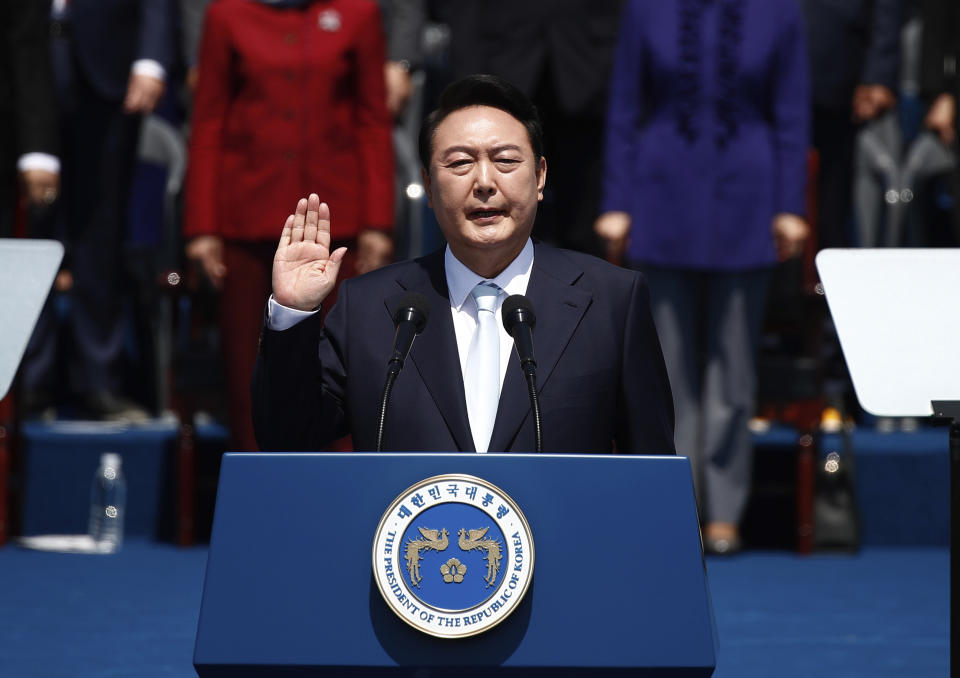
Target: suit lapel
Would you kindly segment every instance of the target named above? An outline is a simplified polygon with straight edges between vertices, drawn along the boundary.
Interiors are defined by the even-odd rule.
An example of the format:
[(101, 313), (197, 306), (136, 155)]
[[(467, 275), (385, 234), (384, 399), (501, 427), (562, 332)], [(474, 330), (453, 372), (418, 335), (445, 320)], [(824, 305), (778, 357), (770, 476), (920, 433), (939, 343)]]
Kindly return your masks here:
[[(430, 303), (430, 317), (426, 327), (414, 342), (408, 361), (412, 361), (422, 380), (440, 412), (460, 450), (474, 451), (474, 443), (470, 432), (465, 400), (462, 374), (450, 307), (443, 264), (443, 249), (420, 260), (420, 267), (406, 269), (398, 278), (398, 282), (404, 290), (415, 291), (425, 295)], [(395, 299), (391, 298), (386, 300), (388, 315)]]
[[(535, 251), (534, 264), (526, 295), (533, 307), (537, 320), (534, 332), (534, 347), (537, 364), (537, 384), (539, 393), (551, 376), (564, 350), (577, 328), (592, 299), (589, 292), (574, 286), (583, 272), (558, 250), (538, 245)], [(529, 395), (516, 352), (512, 352), (505, 378), (490, 446), (491, 450), (508, 450), (530, 411)], [(529, 451), (534, 452), (532, 438)]]

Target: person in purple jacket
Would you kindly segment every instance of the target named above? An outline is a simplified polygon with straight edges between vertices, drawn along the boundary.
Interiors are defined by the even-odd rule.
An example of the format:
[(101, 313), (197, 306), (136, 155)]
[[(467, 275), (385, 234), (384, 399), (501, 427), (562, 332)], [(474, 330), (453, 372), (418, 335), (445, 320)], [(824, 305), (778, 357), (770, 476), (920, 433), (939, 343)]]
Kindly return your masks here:
[(649, 280), (653, 309), (675, 399), (677, 452), (691, 456), (707, 551), (729, 554), (740, 549), (739, 523), (749, 491), (752, 449), (747, 423), (755, 408), (755, 352), (761, 326), (769, 275), (776, 261), (800, 254), (808, 232), (804, 211), (810, 108), (808, 58), (801, 14), (796, 0), (630, 0), (625, 4), (612, 77), (606, 132), (603, 210), (594, 227), (606, 243), (609, 257), (643, 271)]

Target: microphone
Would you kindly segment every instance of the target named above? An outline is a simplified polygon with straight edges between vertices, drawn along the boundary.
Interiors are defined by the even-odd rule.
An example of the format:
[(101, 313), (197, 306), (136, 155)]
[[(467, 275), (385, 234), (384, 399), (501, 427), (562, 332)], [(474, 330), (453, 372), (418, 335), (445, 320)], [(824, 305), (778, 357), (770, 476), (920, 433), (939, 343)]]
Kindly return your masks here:
[(407, 292), (400, 299), (393, 313), (393, 320), (396, 328), (392, 354), (389, 360), (386, 379), (379, 406), (376, 452), (382, 451), (383, 434), (387, 407), (393, 384), (403, 367), (414, 340), (425, 328), (429, 315), (429, 300), (424, 295), (414, 292)]
[(533, 332), (536, 322), (535, 315), (531, 303), (524, 295), (512, 295), (503, 302), (501, 309), (502, 322), (508, 334), (513, 337), (520, 362), (525, 374), (535, 373), (536, 367), (533, 342)]
[(416, 336), (422, 332), (426, 325), (429, 314), (429, 301), (424, 295), (414, 292), (407, 292), (400, 300), (393, 313), (393, 319), (396, 330), (392, 354), (388, 363), (388, 370), (396, 373), (400, 372), (408, 355)]
[(504, 327), (508, 334), (513, 337), (519, 360), (526, 378), (534, 423), (536, 452), (542, 452), (542, 438), (539, 402), (536, 384), (536, 364), (533, 341), (533, 330), (536, 323), (536, 319), (531, 302), (524, 295), (512, 295), (503, 302), (501, 309), (501, 316)]

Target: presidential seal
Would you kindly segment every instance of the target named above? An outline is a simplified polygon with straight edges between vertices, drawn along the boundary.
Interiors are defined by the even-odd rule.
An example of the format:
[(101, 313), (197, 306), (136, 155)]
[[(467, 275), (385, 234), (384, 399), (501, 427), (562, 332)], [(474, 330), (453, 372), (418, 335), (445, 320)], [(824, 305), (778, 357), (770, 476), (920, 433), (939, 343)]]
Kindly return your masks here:
[(422, 632), (441, 638), (462, 638), (486, 631), (501, 622), (518, 607), (531, 581), (534, 562), (534, 547), (531, 530), (519, 507), (505, 492), (485, 480), (469, 475), (452, 474), (432, 477), (417, 483), (400, 494), (386, 510), (377, 528), (373, 548), (373, 573), (380, 591), (388, 606), (404, 621)]

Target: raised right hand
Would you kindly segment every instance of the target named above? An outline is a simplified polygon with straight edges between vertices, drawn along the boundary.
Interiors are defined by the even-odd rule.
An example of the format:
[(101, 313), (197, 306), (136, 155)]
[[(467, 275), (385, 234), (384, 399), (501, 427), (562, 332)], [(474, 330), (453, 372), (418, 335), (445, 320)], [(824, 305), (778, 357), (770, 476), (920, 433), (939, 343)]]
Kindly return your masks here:
[(287, 217), (273, 263), (272, 283), (274, 299), (283, 306), (305, 311), (315, 310), (332, 291), (336, 283), (341, 263), (347, 250), (344, 246), (331, 253), (330, 212), (326, 203), (321, 203), (317, 194), (310, 194), (309, 198), (299, 200), (295, 213)]

